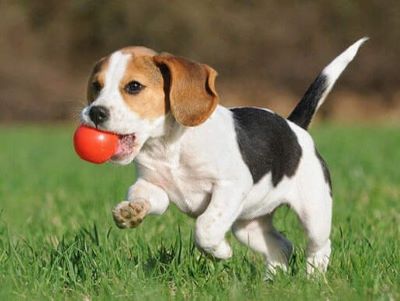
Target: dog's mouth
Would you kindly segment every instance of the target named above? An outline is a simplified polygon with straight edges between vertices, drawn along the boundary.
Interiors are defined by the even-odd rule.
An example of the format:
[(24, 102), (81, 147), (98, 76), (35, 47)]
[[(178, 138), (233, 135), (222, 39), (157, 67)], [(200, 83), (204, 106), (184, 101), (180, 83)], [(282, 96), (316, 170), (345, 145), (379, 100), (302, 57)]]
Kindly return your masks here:
[(119, 135), (119, 141), (116, 153), (111, 157), (111, 160), (115, 161), (119, 161), (124, 159), (128, 157), (132, 154), (133, 154), (136, 148), (136, 135), (134, 134), (128, 134), (126, 135)]

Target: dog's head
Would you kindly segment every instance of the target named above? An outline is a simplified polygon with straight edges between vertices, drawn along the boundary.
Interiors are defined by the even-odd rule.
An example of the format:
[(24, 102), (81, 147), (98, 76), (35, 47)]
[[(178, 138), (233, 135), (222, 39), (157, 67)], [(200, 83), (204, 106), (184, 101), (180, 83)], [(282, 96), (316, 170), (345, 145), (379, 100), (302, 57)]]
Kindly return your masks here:
[(148, 138), (161, 136), (166, 134), (165, 122), (168, 116), (172, 116), (175, 121), (184, 126), (195, 126), (204, 122), (213, 112), (218, 102), (218, 98), (215, 88), (216, 71), (206, 65), (193, 62), (183, 58), (167, 54), (158, 54), (150, 49), (142, 47), (128, 47), (115, 52), (97, 62), (94, 67), (88, 83), (87, 94), (88, 106), (84, 108), (81, 114), (81, 119), (84, 124), (120, 135), (120, 146), (112, 161), (122, 164), (130, 163), (138, 153)]

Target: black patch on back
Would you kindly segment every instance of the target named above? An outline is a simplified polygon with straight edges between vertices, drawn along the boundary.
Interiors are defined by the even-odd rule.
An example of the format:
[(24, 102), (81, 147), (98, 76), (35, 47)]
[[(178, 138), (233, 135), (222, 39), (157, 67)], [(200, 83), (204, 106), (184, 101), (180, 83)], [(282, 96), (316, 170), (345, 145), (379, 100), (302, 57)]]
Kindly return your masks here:
[(332, 183), (330, 174), (327, 163), (326, 162), (322, 157), (319, 152), (315, 148), (315, 153), (321, 164), (321, 165), (325, 180), (329, 185), (330, 189), (330, 193), (332, 197)]
[(297, 169), (301, 157), (302, 151), (295, 134), (284, 119), (276, 114), (261, 109), (253, 108), (235, 108), (232, 109), (238, 143), (241, 154), (244, 161), (250, 170), (254, 183), (256, 183), (267, 173), (272, 172), (272, 182), (275, 187), (280, 182), (285, 175), (289, 177), (293, 176)]
[(305, 94), (287, 119), (295, 123), (305, 129), (307, 129), (314, 115), (317, 108), (319, 102), (323, 94), (326, 90), (328, 86), (327, 81), (327, 77), (321, 73), (314, 81), (307, 90)]

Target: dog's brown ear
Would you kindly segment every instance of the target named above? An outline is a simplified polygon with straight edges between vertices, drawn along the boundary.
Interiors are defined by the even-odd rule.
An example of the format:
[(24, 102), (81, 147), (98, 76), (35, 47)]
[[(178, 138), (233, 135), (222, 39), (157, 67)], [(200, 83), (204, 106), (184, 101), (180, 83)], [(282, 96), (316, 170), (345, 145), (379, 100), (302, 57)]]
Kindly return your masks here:
[(167, 72), (169, 74), (163, 74), (167, 84), (166, 93), (170, 101), (170, 108), (173, 115), (178, 122), (185, 126), (195, 126), (204, 122), (214, 111), (218, 103), (218, 96), (215, 87), (215, 80), (217, 75), (216, 71), (207, 65), (196, 63), (183, 58), (174, 56), (167, 54), (163, 54), (153, 57), (155, 63), (160, 66), (163, 73)]

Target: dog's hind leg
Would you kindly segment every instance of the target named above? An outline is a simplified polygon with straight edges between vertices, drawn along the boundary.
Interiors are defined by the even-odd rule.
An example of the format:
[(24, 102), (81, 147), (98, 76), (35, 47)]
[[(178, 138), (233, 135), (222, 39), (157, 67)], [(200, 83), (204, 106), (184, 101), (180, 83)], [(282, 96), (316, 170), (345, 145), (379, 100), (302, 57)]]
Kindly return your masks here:
[(311, 274), (316, 271), (325, 272), (329, 263), (329, 259), (331, 251), (331, 243), (329, 238), (331, 229), (332, 209), (332, 198), (327, 189), (315, 193), (315, 187), (312, 193), (312, 189), (308, 190), (307, 197), (302, 202), (297, 204), (294, 208), (298, 215), (300, 220), (304, 227), (308, 238), (307, 253), (306, 251), (307, 261), (307, 273)]
[(251, 220), (236, 221), (232, 228), (233, 233), (240, 242), (250, 247), (251, 249), (264, 255), (265, 259), (266, 259), (268, 271), (273, 274), (275, 273), (277, 268), (287, 271), (288, 261), (292, 253), (292, 244), (279, 232), (275, 229), (272, 223), (272, 215), (267, 215)]

